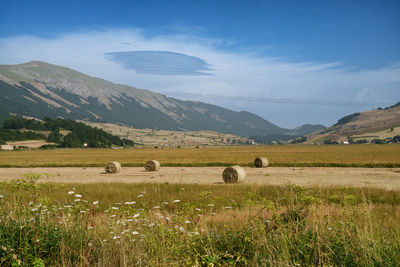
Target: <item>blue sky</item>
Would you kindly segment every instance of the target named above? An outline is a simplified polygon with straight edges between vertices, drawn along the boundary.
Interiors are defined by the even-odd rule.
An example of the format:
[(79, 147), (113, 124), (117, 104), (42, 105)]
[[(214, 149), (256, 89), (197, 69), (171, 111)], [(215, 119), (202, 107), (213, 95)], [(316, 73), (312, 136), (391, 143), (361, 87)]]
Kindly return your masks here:
[[(236, 110), (245, 110), (253, 112), (281, 126), (294, 127), (304, 123), (315, 123), (332, 124), (342, 115), (400, 101), (400, 1), (183, 1), (5, 1), (0, 12), (0, 64), (14, 64), (36, 59), (67, 66), (92, 75), (181, 98), (198, 100), (221, 105)], [(259, 97), (262, 101), (240, 100), (244, 96)], [(295, 100), (313, 100), (309, 103), (301, 103)], [(225, 100), (217, 96), (231, 96)]]

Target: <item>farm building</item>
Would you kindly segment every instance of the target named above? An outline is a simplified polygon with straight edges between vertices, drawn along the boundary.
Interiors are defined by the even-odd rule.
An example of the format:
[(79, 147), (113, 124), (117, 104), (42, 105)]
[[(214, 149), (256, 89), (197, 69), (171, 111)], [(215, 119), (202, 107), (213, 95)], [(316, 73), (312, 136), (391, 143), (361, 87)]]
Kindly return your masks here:
[(13, 150), (14, 148), (14, 146), (8, 145), (0, 145), (0, 150)]

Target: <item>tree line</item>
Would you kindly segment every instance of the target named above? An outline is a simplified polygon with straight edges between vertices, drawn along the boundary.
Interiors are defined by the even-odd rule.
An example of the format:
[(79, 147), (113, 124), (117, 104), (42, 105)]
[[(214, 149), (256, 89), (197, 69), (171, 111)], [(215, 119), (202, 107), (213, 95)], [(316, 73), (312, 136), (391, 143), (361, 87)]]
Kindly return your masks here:
[[(58, 147), (83, 147), (86, 142), (88, 147), (99, 148), (103, 148), (110, 147), (114, 145), (123, 147), (130, 146), (134, 146), (134, 142), (127, 139), (121, 139), (98, 128), (89, 126), (83, 123), (68, 119), (62, 119), (60, 118), (54, 119), (46, 117), (41, 121), (19, 117), (9, 117), (3, 121), (3, 126), (0, 130), (0, 142), (4, 142), (14, 140), (21, 140), (44, 139), (49, 142), (56, 143)], [(45, 131), (50, 132), (46, 138), (40, 131)], [(63, 135), (60, 131), (66, 130), (67, 134)]]

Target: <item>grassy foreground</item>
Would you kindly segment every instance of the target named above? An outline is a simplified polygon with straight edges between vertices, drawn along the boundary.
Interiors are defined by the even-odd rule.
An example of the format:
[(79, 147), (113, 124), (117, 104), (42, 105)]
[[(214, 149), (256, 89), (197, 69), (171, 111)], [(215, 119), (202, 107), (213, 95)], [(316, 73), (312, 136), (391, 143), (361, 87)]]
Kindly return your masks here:
[(38, 174), (21, 180), (0, 184), (0, 266), (41, 266), (48, 265), (71, 266), (208, 266), (400, 266), (400, 192), (375, 189), (329, 188), (306, 188), (294, 186), (140, 184), (95, 184), (85, 185), (37, 184)]
[(400, 145), (392, 145), (297, 145), (275, 146), (248, 146), (226, 147), (188, 148), (157, 148), (105, 149), (69, 149), (22, 151), (0, 151), (0, 167), (58, 167), (67, 166), (88, 167), (93, 166), (102, 167), (110, 161), (118, 161), (124, 166), (143, 166), (147, 160), (156, 159), (160, 161), (162, 166), (223, 166), (237, 164), (244, 166), (252, 165), (255, 157), (267, 155), (271, 166), (349, 167), (400, 167)]

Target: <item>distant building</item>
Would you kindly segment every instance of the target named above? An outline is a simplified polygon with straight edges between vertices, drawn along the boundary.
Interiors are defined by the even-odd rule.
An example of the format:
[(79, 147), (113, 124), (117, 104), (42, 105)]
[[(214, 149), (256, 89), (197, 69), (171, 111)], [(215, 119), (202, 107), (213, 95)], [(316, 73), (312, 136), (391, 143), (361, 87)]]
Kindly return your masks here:
[(14, 148), (14, 146), (8, 145), (0, 145), (0, 150), (13, 150)]
[(87, 142), (86, 144), (85, 142), (83, 145), (84, 148), (87, 148), (88, 146)]
[(349, 141), (342, 141), (342, 144), (344, 144), (348, 145), (349, 143)]

